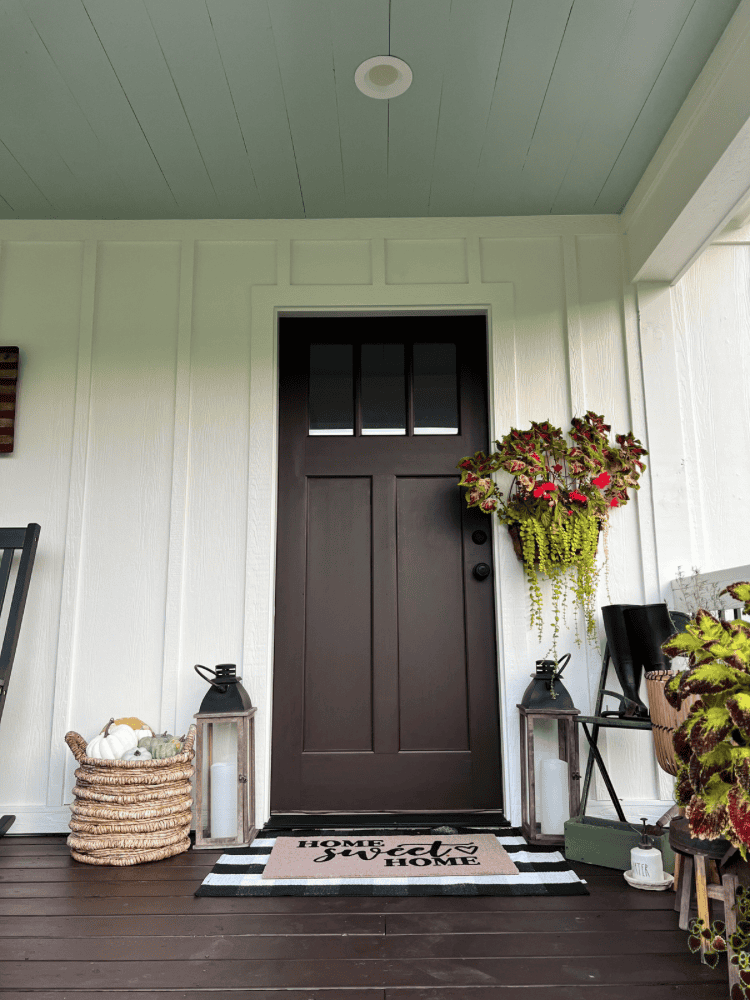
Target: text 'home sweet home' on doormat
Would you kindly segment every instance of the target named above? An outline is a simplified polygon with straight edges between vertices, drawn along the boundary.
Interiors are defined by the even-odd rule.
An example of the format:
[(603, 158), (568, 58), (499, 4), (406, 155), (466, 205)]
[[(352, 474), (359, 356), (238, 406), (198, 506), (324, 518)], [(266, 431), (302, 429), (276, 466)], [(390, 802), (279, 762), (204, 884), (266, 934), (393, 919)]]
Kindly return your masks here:
[[(414, 828), (373, 827), (280, 829), (269, 823), (249, 847), (227, 849), (194, 895), (201, 897), (278, 896), (463, 896), (588, 895), (588, 890), (560, 852), (546, 846), (530, 846), (518, 831), (508, 825), (494, 827), (454, 825), (449, 833), (423, 826)], [(479, 847), (489, 837), (505, 856), (504, 868), (490, 875), (490, 868), (481, 867)], [(312, 877), (301, 874), (296, 860), (294, 869), (286, 866), (288, 858), (305, 857), (305, 871), (312, 870)], [(368, 866), (365, 874), (352, 874), (360, 864)], [(278, 858), (278, 870), (269, 867), (273, 857)], [(300, 841), (318, 846), (299, 848)], [(378, 843), (358, 846), (359, 841)], [(342, 875), (339, 865), (348, 866)], [(314, 861), (322, 856), (329, 860)]]
[(494, 835), (485, 833), (471, 836), (459, 835), (405, 835), (374, 837), (357, 835), (325, 835), (318, 837), (278, 837), (275, 842), (262, 874), (262, 879), (311, 879), (386, 878), (396, 876), (426, 877), (449, 874), (459, 876), (464, 873), (475, 875), (518, 875), (518, 870)]

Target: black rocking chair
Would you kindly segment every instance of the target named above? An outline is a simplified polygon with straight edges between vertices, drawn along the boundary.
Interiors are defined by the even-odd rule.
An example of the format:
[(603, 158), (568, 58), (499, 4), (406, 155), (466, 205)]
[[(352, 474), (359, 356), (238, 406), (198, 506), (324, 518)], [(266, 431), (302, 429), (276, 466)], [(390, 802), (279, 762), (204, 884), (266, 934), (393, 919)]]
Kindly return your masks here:
[[(2, 716), (16, 650), (40, 532), (40, 525), (32, 523), (25, 528), (0, 528), (0, 616), (2, 611), (10, 577), (14, 554), (17, 549), (21, 552), (0, 654), (0, 721)], [(4, 835), (13, 823), (15, 816), (0, 816), (0, 838)]]

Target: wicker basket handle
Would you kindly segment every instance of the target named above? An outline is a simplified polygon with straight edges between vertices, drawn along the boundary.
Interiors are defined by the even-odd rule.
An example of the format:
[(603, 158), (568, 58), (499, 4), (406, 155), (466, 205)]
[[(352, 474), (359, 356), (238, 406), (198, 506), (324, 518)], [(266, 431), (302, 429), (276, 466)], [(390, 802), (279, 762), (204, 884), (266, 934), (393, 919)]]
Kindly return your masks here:
[(65, 737), (65, 741), (73, 754), (77, 761), (86, 756), (85, 752), (87, 745), (86, 741), (79, 734), (74, 731), (69, 731)]
[(196, 736), (196, 725), (191, 723), (186, 739), (185, 739), (181, 753), (192, 752)]

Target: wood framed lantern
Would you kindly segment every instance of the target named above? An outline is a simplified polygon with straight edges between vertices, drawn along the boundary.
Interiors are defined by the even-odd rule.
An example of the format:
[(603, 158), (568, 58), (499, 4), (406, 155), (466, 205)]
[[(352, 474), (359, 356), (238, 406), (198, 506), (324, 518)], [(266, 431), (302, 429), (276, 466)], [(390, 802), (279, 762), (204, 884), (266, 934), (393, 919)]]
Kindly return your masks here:
[[(257, 711), (235, 673), (235, 664), (217, 665), (211, 685), (195, 718), (196, 722), (196, 849), (209, 849), (249, 846), (257, 834), (255, 823), (255, 777), (254, 717)], [(208, 679), (201, 671), (209, 669), (197, 664), (195, 669), (204, 679)]]
[[(542, 794), (550, 797), (557, 808), (549, 809), (549, 813), (560, 813), (559, 820), (578, 815), (580, 808), (579, 746), (576, 718), (580, 713), (576, 708), (544, 709), (531, 709), (521, 704), (518, 708), (520, 713), (521, 788), (522, 806), (522, 833), (529, 843), (562, 845), (565, 841), (562, 823), (558, 822), (560, 832), (543, 832), (544, 824), (537, 821), (536, 808), (536, 784), (534, 730), (535, 723), (549, 720), (557, 722), (558, 736), (558, 762), (564, 762), (565, 767), (555, 767), (553, 762), (547, 773), (547, 782), (545, 786), (543, 770)], [(542, 802), (540, 810), (544, 818), (546, 803)], [(558, 823), (553, 816), (551, 826), (556, 829)], [(560, 787), (551, 784), (560, 780)], [(542, 769), (549, 762), (543, 760)]]

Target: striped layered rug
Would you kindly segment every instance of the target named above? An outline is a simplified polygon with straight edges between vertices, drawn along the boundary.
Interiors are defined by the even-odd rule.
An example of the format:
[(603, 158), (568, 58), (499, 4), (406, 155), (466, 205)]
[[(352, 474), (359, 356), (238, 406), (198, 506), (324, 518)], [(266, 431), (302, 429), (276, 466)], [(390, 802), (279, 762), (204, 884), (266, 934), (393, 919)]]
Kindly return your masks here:
[[(406, 825), (409, 817), (402, 817), (384, 826), (346, 826), (346, 817), (341, 824), (324, 825), (330, 818), (316, 817), (320, 825), (281, 826), (276, 819), (262, 829), (250, 847), (229, 849), (220, 858), (195, 894), (199, 897), (281, 896), (515, 896), (588, 895), (585, 882), (578, 878), (559, 849), (529, 845), (518, 830), (503, 822), (456, 825), (440, 821), (440, 817), (431, 820), (435, 825)], [(264, 870), (278, 837), (331, 838), (335, 837), (366, 838), (394, 835), (492, 834), (515, 865), (517, 874), (475, 875), (464, 873), (414, 876), (390, 874), (384, 877), (354, 878), (263, 878)]]

